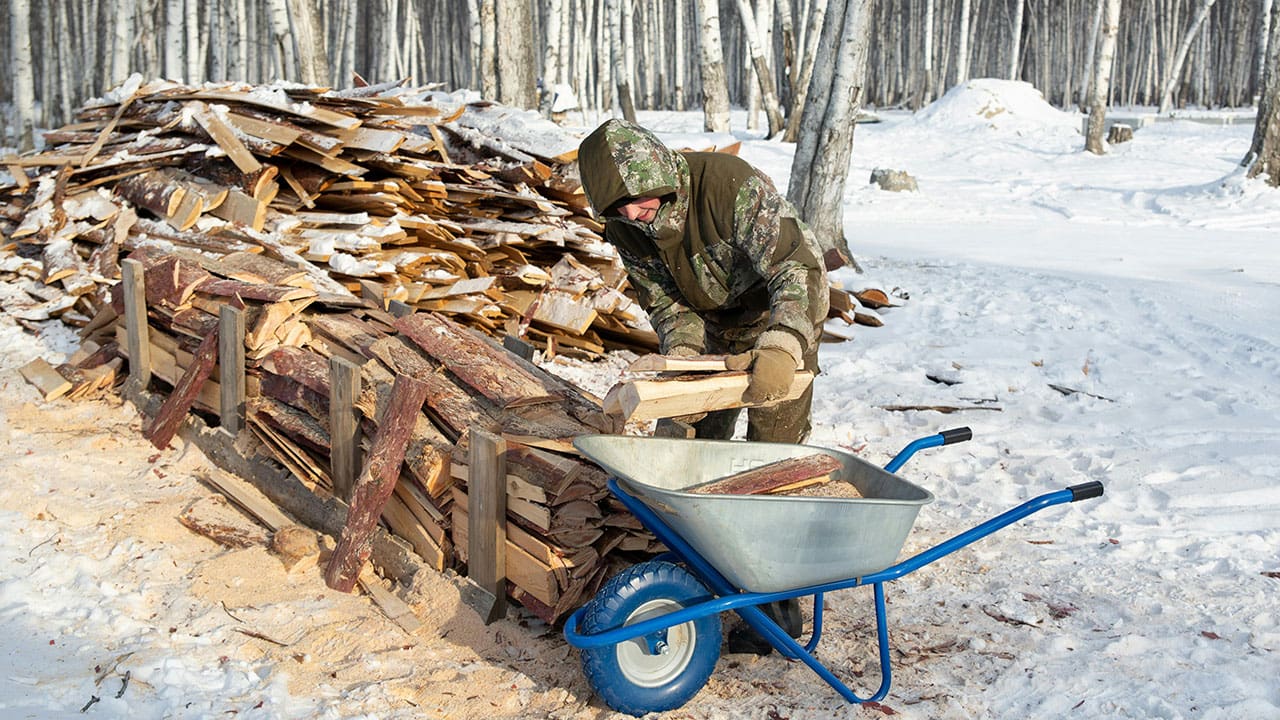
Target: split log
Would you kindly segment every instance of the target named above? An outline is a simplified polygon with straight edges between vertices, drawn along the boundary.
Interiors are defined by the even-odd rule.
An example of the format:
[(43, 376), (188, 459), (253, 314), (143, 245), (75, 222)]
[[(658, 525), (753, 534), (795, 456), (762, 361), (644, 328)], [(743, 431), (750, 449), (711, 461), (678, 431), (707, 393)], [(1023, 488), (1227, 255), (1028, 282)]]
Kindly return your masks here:
[[(682, 376), (665, 379), (625, 381), (614, 386), (605, 398), (604, 410), (628, 421), (652, 420), (749, 406), (753, 404), (742, 398), (748, 387), (749, 377), (747, 372), (735, 371), (702, 376)], [(812, 381), (814, 375), (807, 371), (798, 371), (787, 394), (777, 402), (794, 399), (800, 396)]]
[(46, 401), (53, 401), (72, 390), (73, 384), (58, 372), (55, 368), (42, 358), (35, 358), (20, 368), (20, 372), (25, 379), (39, 390)]

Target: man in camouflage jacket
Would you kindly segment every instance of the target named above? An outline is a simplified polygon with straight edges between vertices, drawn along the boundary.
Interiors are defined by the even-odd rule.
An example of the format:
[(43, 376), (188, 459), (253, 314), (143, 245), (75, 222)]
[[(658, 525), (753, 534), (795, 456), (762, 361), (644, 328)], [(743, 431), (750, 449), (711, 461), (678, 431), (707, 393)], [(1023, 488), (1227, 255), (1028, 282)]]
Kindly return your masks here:
[[(817, 350), (828, 308), (828, 278), (814, 237), (766, 176), (735, 155), (706, 152), (673, 152), (647, 130), (629, 122), (608, 120), (583, 140), (578, 154), (583, 187), (596, 213), (605, 223), (604, 238), (617, 248), (631, 281), (661, 341), (661, 352), (672, 355), (727, 354), (730, 369), (751, 369), (747, 401), (768, 402), (786, 395), (798, 367), (817, 373)], [(798, 399), (749, 409), (747, 440), (802, 443), (810, 432), (811, 388)], [(698, 437), (728, 439), (734, 432), (738, 410), (714, 412), (695, 424)]]

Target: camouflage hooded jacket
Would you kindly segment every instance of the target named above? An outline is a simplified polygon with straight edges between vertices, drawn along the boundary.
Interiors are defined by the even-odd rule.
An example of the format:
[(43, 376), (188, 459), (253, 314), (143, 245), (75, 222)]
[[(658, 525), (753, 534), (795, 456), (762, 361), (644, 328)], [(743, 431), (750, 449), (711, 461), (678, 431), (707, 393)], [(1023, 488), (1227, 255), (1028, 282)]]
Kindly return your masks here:
[[(821, 325), (828, 312), (828, 280), (812, 234), (766, 176), (735, 155), (704, 152), (673, 152), (643, 127), (611, 119), (592, 132), (580, 145), (579, 162), (583, 187), (597, 215), (605, 222), (605, 239), (616, 247), (666, 352), (679, 346), (712, 352), (740, 352), (752, 347), (782, 347), (799, 362), (804, 354), (816, 349)], [(652, 223), (626, 220), (617, 209), (634, 198), (659, 197), (662, 202)], [(707, 347), (707, 336), (722, 338), (723, 347)]]

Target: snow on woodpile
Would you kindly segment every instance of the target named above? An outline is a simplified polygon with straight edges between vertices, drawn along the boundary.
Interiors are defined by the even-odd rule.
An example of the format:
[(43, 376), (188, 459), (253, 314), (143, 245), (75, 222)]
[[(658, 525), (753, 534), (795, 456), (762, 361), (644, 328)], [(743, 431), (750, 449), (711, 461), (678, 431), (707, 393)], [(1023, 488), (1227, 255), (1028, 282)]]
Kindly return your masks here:
[[(578, 138), (534, 114), (460, 96), (388, 84), (335, 91), (284, 83), (261, 86), (230, 84), (182, 85), (165, 81), (144, 82), (136, 76), (106, 96), (85, 104), (73, 124), (47, 133), (43, 153), (2, 158), (11, 182), (0, 186), (0, 266), (26, 278), (29, 301), (5, 305), (17, 318), (31, 322), (57, 317), (74, 326), (86, 326), (103, 309), (108, 288), (119, 278), (119, 260), (140, 248), (185, 253), (196, 262), (211, 262), (233, 253), (257, 254), (300, 269), (321, 303), (346, 304), (358, 296), (443, 313), (490, 334), (516, 334), (552, 354), (598, 357), (610, 347), (650, 350), (656, 343), (643, 312), (628, 296), (626, 278), (613, 250), (602, 241), (572, 169)], [(572, 287), (556, 285), (561, 276), (575, 277)]]

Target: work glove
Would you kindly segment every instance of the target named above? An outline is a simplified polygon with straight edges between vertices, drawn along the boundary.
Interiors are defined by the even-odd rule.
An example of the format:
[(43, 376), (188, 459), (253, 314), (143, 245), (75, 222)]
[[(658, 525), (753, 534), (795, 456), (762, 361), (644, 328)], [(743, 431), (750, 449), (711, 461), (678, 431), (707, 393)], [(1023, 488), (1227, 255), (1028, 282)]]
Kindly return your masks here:
[(792, 355), (784, 349), (776, 347), (767, 347), (725, 357), (725, 367), (730, 370), (750, 370), (749, 383), (743, 398), (747, 403), (763, 403), (778, 400), (785, 396), (790, 389), (796, 372), (796, 362)]

